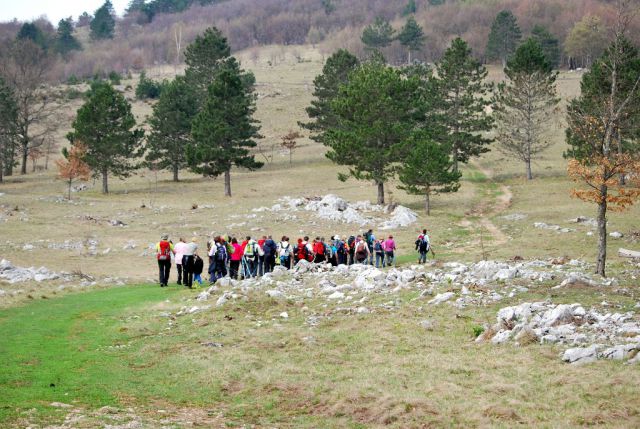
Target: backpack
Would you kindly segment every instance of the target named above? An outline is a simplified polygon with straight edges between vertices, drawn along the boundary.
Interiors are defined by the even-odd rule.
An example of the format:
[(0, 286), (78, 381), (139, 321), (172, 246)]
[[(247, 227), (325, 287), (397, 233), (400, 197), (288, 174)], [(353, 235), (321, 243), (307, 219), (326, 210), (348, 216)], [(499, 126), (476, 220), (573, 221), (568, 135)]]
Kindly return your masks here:
[(226, 246), (221, 244), (222, 245), (218, 245), (216, 250), (215, 257), (216, 261), (222, 262), (227, 260), (226, 259), (227, 251)]
[(354, 236), (350, 236), (347, 241), (347, 246), (348, 244), (349, 249), (353, 249), (354, 241), (355, 243), (355, 238)]
[(316, 243), (314, 246), (314, 250), (316, 254), (321, 255), (321, 256), (325, 254), (325, 247), (324, 243), (320, 242), (316, 242)]
[(283, 243), (282, 241), (280, 244), (280, 245), (282, 253), (282, 256), (287, 257), (291, 256), (290, 255), (291, 246), (288, 242), (286, 248)]
[(374, 242), (373, 238), (373, 234), (367, 232), (364, 234), (364, 238), (366, 242), (370, 249), (373, 247)]
[(228, 255), (232, 255), (235, 251), (235, 249), (231, 243), (227, 242), (225, 242), (226, 251)]
[(202, 258), (195, 254), (194, 259), (194, 264), (193, 273), (198, 275), (202, 273), (204, 263), (202, 259)]
[(324, 251), (326, 255), (330, 258), (332, 257), (332, 249), (330, 245), (324, 244)]
[(374, 246), (374, 250), (378, 253), (382, 253), (382, 247), (380, 242), (376, 242)]
[(357, 254), (358, 258), (362, 258), (366, 257), (367, 254), (366, 247), (367, 246), (365, 242), (364, 241), (360, 241), (357, 245), (356, 250), (356, 256)]
[(165, 261), (170, 260), (171, 256), (170, 255), (171, 251), (169, 242), (164, 240), (159, 242), (159, 246), (160, 250), (157, 255), (157, 260), (161, 261)]
[(337, 248), (336, 253), (341, 255), (344, 254), (345, 254), (345, 244), (344, 242), (340, 240), (336, 245)]
[(245, 257), (249, 259), (253, 259), (255, 257), (256, 249), (256, 243), (254, 242), (248, 242), (246, 246), (244, 252)]
[(430, 244), (426, 237), (422, 237), (419, 241), (418, 245), (420, 252), (428, 252), (430, 249)]

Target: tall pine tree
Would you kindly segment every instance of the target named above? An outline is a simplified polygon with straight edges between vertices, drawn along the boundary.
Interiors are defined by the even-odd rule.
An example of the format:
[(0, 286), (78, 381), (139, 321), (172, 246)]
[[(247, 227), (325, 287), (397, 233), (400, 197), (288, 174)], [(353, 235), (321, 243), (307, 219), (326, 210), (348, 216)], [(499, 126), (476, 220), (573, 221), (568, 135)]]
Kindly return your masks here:
[(408, 50), (408, 58), (407, 62), (411, 64), (411, 53), (418, 51), (424, 46), (425, 38), (424, 32), (413, 16), (410, 16), (398, 36), (398, 39), (402, 45)]
[(471, 55), (471, 50), (465, 41), (457, 37), (446, 51), (441, 61), (436, 64), (437, 86), (439, 94), (441, 118), (446, 133), (438, 139), (451, 148), (455, 172), (459, 170), (458, 162), (467, 163), (470, 158), (489, 151), (487, 146), (492, 140), (482, 135), (493, 128), (493, 121), (486, 111), (491, 102), (486, 96), (492, 89), (492, 85), (486, 82), (487, 71), (485, 67)]
[(230, 48), (226, 39), (218, 29), (214, 27), (210, 27), (205, 30), (204, 34), (198, 36), (185, 50), (185, 58), (186, 68), (185, 73), (187, 81), (192, 85), (201, 96), (202, 100), (206, 96), (209, 86), (213, 81), (219, 69), (223, 66), (230, 56)]
[(188, 163), (193, 171), (208, 176), (217, 176), (224, 173), (225, 185), (225, 196), (231, 197), (231, 188), (230, 173), (233, 166), (252, 170), (262, 167), (263, 163), (256, 161), (250, 150), (257, 145), (254, 139), (259, 138), (259, 127), (253, 117), (255, 110), (255, 95), (248, 90), (243, 78), (244, 73), (235, 59), (231, 57), (220, 68), (208, 90), (207, 97), (201, 110), (194, 119), (192, 129), (194, 145), (188, 146), (187, 153)]
[(114, 17), (115, 13), (112, 4), (110, 0), (106, 0), (102, 6), (96, 10), (90, 24), (90, 37), (94, 40), (107, 39), (111, 39), (114, 37), (115, 27), (115, 19)]
[(454, 192), (459, 189), (461, 173), (453, 170), (454, 164), (450, 156), (450, 149), (436, 142), (422, 132), (418, 132), (413, 134), (406, 144), (410, 148), (407, 156), (402, 163), (399, 172), (399, 178), (402, 184), (400, 188), (414, 195), (422, 195), (425, 199), (425, 208), (427, 215), (430, 215), (430, 199), (432, 194)]
[(553, 68), (558, 68), (560, 61), (560, 54), (559, 41), (548, 29), (541, 25), (535, 25), (531, 32), (531, 37), (539, 43), (546, 58), (549, 63)]
[(378, 204), (384, 204), (384, 185), (394, 175), (402, 153), (402, 144), (408, 137), (421, 117), (417, 97), (420, 85), (416, 77), (407, 77), (399, 71), (385, 65), (379, 61), (373, 61), (362, 65), (350, 75), (348, 83), (340, 87), (339, 94), (331, 103), (331, 109), (336, 114), (337, 123), (325, 130), (322, 140), (330, 149), (326, 156), (337, 164), (349, 166), (348, 174), (339, 175), (340, 180), (345, 180), (350, 176), (358, 180), (373, 181), (378, 189)]
[(382, 17), (376, 17), (375, 21), (364, 29), (361, 38), (361, 40), (367, 49), (372, 51), (379, 50), (388, 46), (393, 42), (395, 30), (391, 26), (388, 20), (387, 20)]
[(516, 18), (510, 10), (504, 10), (499, 12), (492, 24), (486, 48), (486, 56), (489, 61), (500, 60), (503, 66), (504, 68), (508, 59), (515, 51), (521, 39), (521, 31), (518, 25)]
[(347, 83), (349, 74), (358, 67), (359, 63), (358, 59), (347, 50), (341, 49), (331, 55), (327, 60), (323, 68), (322, 73), (314, 79), (314, 90), (313, 94), (314, 98), (306, 109), (307, 114), (311, 121), (306, 123), (299, 123), (300, 126), (312, 132), (311, 138), (316, 141), (322, 142), (323, 132), (330, 127), (334, 127), (337, 122), (335, 115), (331, 108), (331, 102), (338, 94), (339, 86)]
[(151, 131), (147, 138), (147, 150), (146, 161), (150, 164), (154, 164), (157, 168), (170, 170), (173, 174), (173, 180), (177, 183), (179, 171), (187, 166), (186, 152), (188, 147), (194, 144), (191, 134), (193, 120), (198, 111), (197, 99), (194, 89), (185, 81), (184, 77), (178, 77), (165, 85), (158, 102), (153, 107), (153, 114), (149, 120)]
[(70, 51), (82, 49), (79, 42), (73, 35), (73, 27), (72, 18), (66, 19), (61, 19), (58, 24), (56, 39), (56, 50), (64, 57), (66, 57)]
[(560, 101), (557, 96), (556, 85), (557, 73), (552, 72), (552, 67), (546, 58), (540, 45), (534, 38), (529, 38), (523, 44), (519, 46), (513, 58), (509, 61), (505, 70), (508, 81), (499, 85), (494, 112), (497, 122), (499, 147), (506, 154), (524, 162), (528, 181), (533, 179), (531, 164), (533, 159), (541, 152), (550, 146), (552, 142), (545, 138), (549, 122), (553, 117), (553, 110)]
[(74, 130), (66, 136), (72, 144), (78, 143), (86, 145), (86, 153), (83, 159), (91, 168), (94, 173), (102, 176), (102, 191), (105, 195), (109, 192), (108, 183), (108, 175), (122, 178), (127, 177), (141, 165), (137, 160), (145, 152), (142, 143), (144, 131), (140, 129), (133, 129), (136, 125), (135, 119), (131, 111), (131, 106), (124, 97), (107, 82), (98, 81), (93, 84), (85, 104), (78, 110), (76, 118), (72, 125)]

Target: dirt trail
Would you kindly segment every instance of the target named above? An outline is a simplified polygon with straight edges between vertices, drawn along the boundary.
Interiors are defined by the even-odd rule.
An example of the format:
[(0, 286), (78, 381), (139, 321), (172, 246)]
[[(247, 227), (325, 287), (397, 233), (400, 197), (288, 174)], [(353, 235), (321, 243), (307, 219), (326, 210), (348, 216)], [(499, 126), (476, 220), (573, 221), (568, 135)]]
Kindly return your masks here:
[[(465, 214), (465, 218), (459, 224), (464, 227), (471, 227), (475, 223), (486, 230), (490, 235), (492, 246), (498, 246), (507, 243), (509, 239), (489, 218), (498, 214), (504, 211), (510, 207), (512, 201), (513, 195), (509, 187), (505, 185), (500, 185), (501, 194), (494, 199), (489, 200), (482, 198), (470, 211)], [(482, 166), (474, 160), (473, 164), (479, 171), (489, 179), (494, 177), (493, 171)], [(477, 221), (471, 220), (470, 217), (480, 217)]]

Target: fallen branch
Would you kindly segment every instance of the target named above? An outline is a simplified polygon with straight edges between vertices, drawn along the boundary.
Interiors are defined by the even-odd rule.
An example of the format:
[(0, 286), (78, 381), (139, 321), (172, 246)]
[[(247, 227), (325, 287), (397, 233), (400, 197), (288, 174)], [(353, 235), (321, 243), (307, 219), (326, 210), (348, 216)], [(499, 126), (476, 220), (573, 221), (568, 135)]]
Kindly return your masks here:
[(620, 248), (619, 247), (618, 254), (621, 257), (629, 258), (640, 259), (640, 251), (636, 251)]

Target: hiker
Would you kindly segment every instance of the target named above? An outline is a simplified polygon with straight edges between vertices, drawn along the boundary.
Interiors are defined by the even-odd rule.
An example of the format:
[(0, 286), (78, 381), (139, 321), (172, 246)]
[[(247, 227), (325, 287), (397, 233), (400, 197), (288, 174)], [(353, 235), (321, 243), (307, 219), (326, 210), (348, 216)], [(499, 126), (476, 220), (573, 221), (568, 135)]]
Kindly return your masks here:
[(185, 287), (192, 288), (193, 284), (194, 256), (196, 255), (198, 247), (197, 244), (197, 238), (193, 236), (192, 241), (188, 243), (183, 252), (183, 258), (182, 262), (183, 268), (183, 283)]
[(337, 260), (337, 264), (340, 265), (346, 265), (347, 263), (347, 251), (346, 244), (341, 238), (339, 235), (336, 235), (334, 240), (336, 249)]
[(313, 244), (312, 249), (313, 247), (314, 261), (316, 263), (322, 263), (326, 262), (326, 258), (325, 245), (321, 239), (319, 238), (321, 237), (316, 237)]
[(368, 265), (369, 263), (372, 267), (374, 263), (373, 258), (374, 260), (374, 250), (373, 248), (375, 240), (375, 237), (372, 229), (370, 229), (362, 235), (368, 247), (369, 253)]
[(183, 253), (187, 245), (184, 238), (180, 237), (178, 243), (174, 247), (175, 262), (176, 266), (177, 274), (178, 278), (177, 279), (177, 285), (182, 285), (182, 280), (183, 268), (182, 263)]
[(257, 241), (258, 246), (257, 269), (257, 275), (259, 276), (263, 276), (265, 271), (264, 272), (265, 262), (265, 256), (263, 247), (265, 242), (266, 242), (266, 236), (262, 236), (262, 238)]
[(245, 241), (246, 243), (243, 250), (243, 266), (244, 278), (256, 277), (257, 269), (258, 243), (249, 236), (247, 236)]
[(230, 277), (237, 280), (238, 278), (241, 260), (242, 260), (243, 252), (242, 246), (238, 242), (235, 237), (231, 239), (231, 244), (234, 250), (230, 258), (230, 267), (229, 271), (230, 273)]
[(169, 242), (167, 234), (163, 234), (160, 241), (156, 245), (157, 254), (156, 256), (158, 264), (159, 270), (159, 279), (160, 287), (166, 287), (168, 284), (171, 266), (171, 256), (174, 251), (173, 245)]
[(415, 243), (415, 247), (419, 254), (418, 264), (425, 263), (427, 259), (427, 255), (430, 249), (430, 240), (426, 229), (423, 229), (422, 234), (419, 235)]
[(281, 236), (283, 237), (278, 245), (278, 253), (281, 266), (287, 269), (289, 269), (291, 265), (291, 256), (293, 252), (293, 247), (289, 241), (289, 237), (285, 236)]
[(203, 269), (204, 262), (200, 256), (196, 254), (197, 255), (194, 255), (193, 280), (199, 284), (201, 286), (203, 282), (201, 276)]
[(335, 245), (335, 237), (331, 235), (329, 242), (325, 244), (327, 249), (326, 252), (327, 252), (328, 262), (334, 267), (338, 265), (337, 258), (337, 249)]
[(314, 260), (314, 253), (313, 244), (309, 242), (309, 238), (308, 236), (304, 236), (303, 241), (303, 243), (305, 247), (305, 252), (304, 250), (305, 255), (305, 259), (309, 262), (313, 262)]
[(392, 235), (389, 235), (388, 239), (384, 241), (383, 247), (385, 252), (387, 266), (392, 267), (390, 266), (395, 266), (395, 257), (396, 245)]
[(383, 244), (381, 240), (376, 239), (373, 246), (375, 255), (375, 267), (377, 268), (384, 267), (386, 266), (385, 259), (385, 255), (382, 244)]
[(348, 238), (346, 245), (347, 245), (348, 256), (349, 255), (348, 265), (351, 265), (355, 263), (355, 255), (354, 257), (355, 251), (355, 243), (356, 237), (352, 235)]
[(361, 264), (366, 264), (370, 256), (370, 252), (368, 246), (366, 242), (360, 234), (356, 238), (354, 246), (354, 252), (355, 262)]
[(264, 269), (265, 273), (272, 272), (274, 268), (275, 264), (275, 260), (277, 251), (277, 245), (270, 234), (265, 241), (263, 245), (264, 259)]
[(227, 274), (227, 270), (226, 266), (228, 257), (227, 256), (227, 249), (225, 241), (219, 236), (214, 239), (215, 249), (213, 253), (214, 265), (213, 276), (214, 282), (221, 278), (225, 277)]

